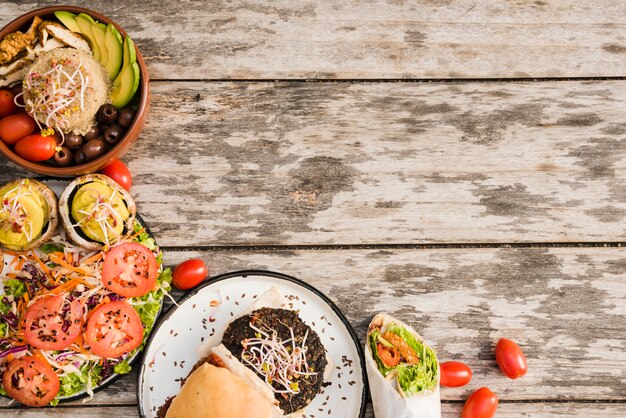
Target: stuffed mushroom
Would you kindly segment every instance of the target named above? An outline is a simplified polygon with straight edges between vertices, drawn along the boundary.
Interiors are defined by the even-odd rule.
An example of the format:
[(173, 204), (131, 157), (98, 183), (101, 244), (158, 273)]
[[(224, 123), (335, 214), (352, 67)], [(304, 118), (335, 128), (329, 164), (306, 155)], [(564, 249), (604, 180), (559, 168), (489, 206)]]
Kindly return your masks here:
[(97, 250), (107, 247), (116, 243), (133, 232), (134, 223), (136, 212), (136, 205), (130, 194), (109, 177), (98, 174), (91, 174), (79, 177), (70, 183), (61, 195), (59, 206), (62, 224), (67, 233), (67, 237), (74, 243), (84, 248)]
[(2, 200), (0, 210), (0, 244), (7, 249), (15, 251), (25, 251), (38, 246), (49, 240), (56, 231), (58, 223), (57, 198), (54, 192), (48, 187), (39, 181), (31, 179), (20, 179), (9, 182), (0, 188), (0, 196)]

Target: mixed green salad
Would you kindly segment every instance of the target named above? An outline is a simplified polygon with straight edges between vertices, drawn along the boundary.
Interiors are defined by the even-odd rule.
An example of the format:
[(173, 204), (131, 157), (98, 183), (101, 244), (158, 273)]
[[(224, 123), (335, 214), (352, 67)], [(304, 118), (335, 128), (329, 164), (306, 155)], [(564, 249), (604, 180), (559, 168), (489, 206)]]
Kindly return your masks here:
[(423, 391), (429, 390), (434, 391), (438, 383), (438, 363), (434, 351), (422, 341), (416, 337), (405, 327), (399, 324), (391, 323), (384, 330), (377, 326), (370, 328), (368, 335), (368, 343), (373, 357), (380, 372), (384, 377), (397, 380), (397, 389), (402, 396), (409, 397)]
[[(89, 251), (73, 245), (61, 232), (44, 245), (27, 252), (3, 251), (5, 264), (0, 279), (0, 394), (11, 397), (29, 406), (56, 405), (60, 399), (83, 393), (93, 395), (93, 389), (112, 376), (127, 373), (131, 370), (129, 363), (143, 347), (161, 309), (163, 299), (168, 293), (172, 278), (170, 269), (163, 269), (161, 250), (139, 222), (135, 220), (135, 233), (124, 242), (100, 251)], [(23, 373), (28, 360), (36, 367), (41, 383), (36, 387), (25, 387), (19, 384), (28, 377)], [(107, 322), (115, 310), (106, 311), (108, 307), (136, 312), (137, 323), (116, 318), (114, 322)], [(145, 283), (135, 278), (145, 261)], [(54, 317), (47, 312), (57, 306)], [(55, 331), (47, 334), (44, 326)]]

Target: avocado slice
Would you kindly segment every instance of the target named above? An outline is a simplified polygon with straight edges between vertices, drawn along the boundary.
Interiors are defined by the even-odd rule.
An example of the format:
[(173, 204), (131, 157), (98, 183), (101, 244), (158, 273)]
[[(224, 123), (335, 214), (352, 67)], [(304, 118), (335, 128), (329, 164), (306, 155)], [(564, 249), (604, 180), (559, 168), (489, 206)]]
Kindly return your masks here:
[(122, 69), (116, 78), (113, 82), (112, 90), (110, 96), (112, 104), (119, 109), (127, 105), (131, 100), (135, 94), (138, 88), (140, 79), (140, 70), (137, 63), (131, 63), (133, 64), (123, 67)]
[(106, 68), (108, 60), (108, 52), (106, 38), (107, 28), (103, 23), (93, 22), (92, 29), (96, 38), (101, 55), (99, 62)]
[(65, 11), (58, 11), (54, 13), (57, 18), (63, 24), (70, 30), (78, 33), (82, 33), (81, 29), (76, 22), (76, 16), (72, 13)]
[(106, 29), (106, 34), (105, 41), (107, 46), (108, 56), (107, 63), (105, 67), (110, 78), (110, 80), (114, 80), (121, 70), (123, 55), (123, 44), (119, 32), (110, 23)]
[(124, 56), (123, 58), (124, 66), (127, 66), (131, 64), (136, 62), (136, 52), (134, 43), (131, 38), (127, 35), (125, 39), (124, 46)]
[[(72, 216), (77, 222), (81, 222), (80, 227), (81, 231), (90, 239), (102, 243), (107, 242), (113, 236), (119, 236), (123, 234), (124, 230), (124, 222), (130, 215), (122, 197), (119, 193), (114, 193), (113, 189), (108, 185), (98, 181), (83, 184), (76, 192), (71, 203), (71, 210)], [(113, 217), (106, 209), (96, 207), (98, 203), (102, 199), (106, 200), (108, 205), (113, 208), (120, 218)], [(104, 225), (97, 222), (94, 218), (102, 218), (101, 214), (109, 213), (106, 217), (108, 225), (106, 235), (103, 229)], [(91, 216), (87, 213), (93, 213), (99, 216)]]
[(76, 22), (80, 29), (80, 33), (84, 35), (87, 39), (89, 43), (93, 53), (94, 58), (101, 63), (102, 54), (95, 34), (93, 29), (94, 25), (93, 19), (89, 16), (82, 13), (75, 17)]

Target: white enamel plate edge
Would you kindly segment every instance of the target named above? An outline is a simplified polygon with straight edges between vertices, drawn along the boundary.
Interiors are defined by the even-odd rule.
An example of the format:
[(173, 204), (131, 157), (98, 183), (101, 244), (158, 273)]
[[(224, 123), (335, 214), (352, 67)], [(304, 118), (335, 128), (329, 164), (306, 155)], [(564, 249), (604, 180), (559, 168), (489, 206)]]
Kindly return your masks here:
[[(145, 350), (139, 377), (138, 398), (140, 414), (148, 418), (156, 417), (158, 410), (168, 398), (177, 395), (181, 386), (181, 379), (187, 377), (195, 363), (200, 359), (199, 347), (203, 344), (218, 345), (228, 324), (236, 318), (249, 312), (253, 301), (259, 296), (275, 286), (290, 299), (293, 309), (298, 310), (303, 321), (317, 332), (335, 366), (331, 377), (326, 381), (330, 382), (306, 409), (306, 417), (324, 416), (361, 417), (364, 411), (366, 382), (362, 365), (362, 352), (349, 325), (317, 291), (287, 276), (268, 272), (241, 272), (220, 276), (185, 298), (179, 307), (175, 307), (160, 320)], [(218, 306), (211, 307), (211, 301), (222, 301)]]

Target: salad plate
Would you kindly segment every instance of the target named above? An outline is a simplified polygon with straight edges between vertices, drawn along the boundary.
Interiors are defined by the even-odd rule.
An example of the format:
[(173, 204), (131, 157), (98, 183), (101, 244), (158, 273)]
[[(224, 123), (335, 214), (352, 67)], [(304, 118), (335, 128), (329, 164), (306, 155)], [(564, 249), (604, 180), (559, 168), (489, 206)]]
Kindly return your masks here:
[[(138, 386), (138, 405), (141, 418), (153, 418), (164, 415), (162, 408), (181, 392), (181, 385), (198, 366), (211, 347), (220, 346), (223, 354), (228, 333), (233, 330), (232, 324), (241, 323), (242, 317), (251, 314), (253, 318), (267, 312), (267, 299), (277, 299), (272, 292), (281, 295), (282, 309), (272, 309), (282, 315), (289, 311), (310, 328), (309, 342), (315, 332), (325, 349), (327, 365), (320, 391), (306, 407), (305, 417), (341, 416), (346, 417), (363, 417), (365, 413), (367, 380), (363, 352), (353, 329), (345, 317), (334, 303), (320, 291), (300, 280), (280, 273), (251, 270), (225, 274), (214, 278), (189, 293), (175, 306), (162, 316), (148, 340), (139, 375)], [(232, 369), (245, 367), (241, 363)], [(266, 383), (259, 379), (258, 384)]]
[[(144, 250), (154, 254), (157, 264), (157, 286), (143, 296), (133, 297), (124, 297), (109, 290), (102, 281), (102, 270), (106, 254), (112, 254), (114, 246), (109, 250), (83, 248), (69, 239), (65, 230), (59, 225), (48, 241), (34, 248), (19, 252), (3, 249), (0, 253), (3, 259), (0, 280), (0, 372), (4, 373), (10, 365), (10, 361), (24, 356), (35, 357), (48, 364), (59, 378), (59, 393), (49, 403), (53, 405), (90, 396), (129, 372), (139, 358), (144, 345), (161, 311), (171, 278), (170, 269), (163, 270), (161, 252), (144, 221), (137, 215), (133, 222), (134, 233), (126, 240), (133, 245), (140, 244)], [(64, 303), (71, 305), (78, 300), (83, 317), (78, 336), (71, 346), (60, 349), (34, 347), (26, 335), (26, 314), (38, 301), (61, 294), (65, 295)], [(96, 355), (94, 347), (88, 347), (87, 322), (96, 311), (108, 303), (120, 303), (125, 302), (136, 311), (141, 322), (138, 337), (142, 342), (129, 352), (119, 355), (110, 350), (114, 347), (104, 347), (111, 355)], [(41, 180), (59, 197), (70, 182), (60, 180)], [(7, 393), (0, 379), (0, 394), (8, 397)], [(64, 325), (63, 330), (69, 334), (70, 330)]]

